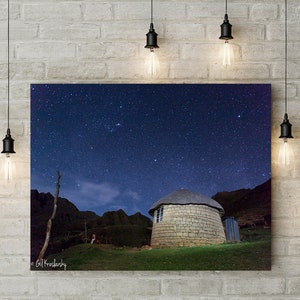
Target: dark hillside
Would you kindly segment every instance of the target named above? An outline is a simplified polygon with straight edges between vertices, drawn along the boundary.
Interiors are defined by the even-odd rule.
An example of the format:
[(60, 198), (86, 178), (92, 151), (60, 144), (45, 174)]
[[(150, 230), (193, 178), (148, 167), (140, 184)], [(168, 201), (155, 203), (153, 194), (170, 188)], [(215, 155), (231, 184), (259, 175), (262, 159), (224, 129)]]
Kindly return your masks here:
[(271, 179), (270, 179), (262, 184), (252, 189), (241, 189), (236, 191), (228, 192), (220, 192), (213, 196), (212, 198), (221, 204), (225, 211), (226, 216), (238, 217), (239, 225), (243, 227), (258, 225), (270, 225), (271, 211)]
[[(101, 217), (90, 211), (79, 211), (76, 206), (67, 199), (59, 198), (57, 212), (52, 227), (50, 243), (46, 255), (52, 253), (59, 252), (71, 246), (81, 243), (90, 242), (92, 234), (96, 234), (97, 242), (106, 243), (111, 243), (118, 246), (141, 246), (150, 242), (152, 221), (138, 212), (130, 217), (122, 210), (107, 212)], [(47, 222), (52, 213), (54, 196), (49, 193), (40, 193), (36, 190), (31, 190), (31, 260), (35, 261), (44, 242)]]

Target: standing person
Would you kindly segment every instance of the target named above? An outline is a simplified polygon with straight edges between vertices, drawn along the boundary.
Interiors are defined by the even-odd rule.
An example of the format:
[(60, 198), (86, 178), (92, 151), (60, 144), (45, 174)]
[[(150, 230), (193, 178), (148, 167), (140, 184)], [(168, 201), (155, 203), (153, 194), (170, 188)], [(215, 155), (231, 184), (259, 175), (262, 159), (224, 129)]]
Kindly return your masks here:
[(91, 245), (95, 242), (96, 238), (96, 235), (94, 234), (93, 233), (91, 241)]

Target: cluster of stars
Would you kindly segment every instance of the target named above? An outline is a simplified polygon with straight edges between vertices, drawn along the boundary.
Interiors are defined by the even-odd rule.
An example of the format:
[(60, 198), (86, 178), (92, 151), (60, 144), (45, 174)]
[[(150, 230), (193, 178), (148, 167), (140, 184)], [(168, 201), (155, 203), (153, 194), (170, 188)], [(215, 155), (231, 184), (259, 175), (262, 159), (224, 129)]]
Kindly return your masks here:
[(118, 206), (125, 208), (129, 213), (138, 208), (144, 215), (153, 202), (176, 189), (183, 187), (210, 196), (220, 191), (254, 187), (270, 178), (270, 127), (271, 119), (270, 85), (226, 85), (226, 89), (221, 85), (175, 84), (164, 85), (138, 84), (66, 85), (31, 85), (31, 113), (32, 129), (31, 152), (32, 188), (45, 192), (50, 192), (54, 190), (53, 179), (58, 169), (62, 175), (62, 184), (61, 193), (81, 209), (89, 209), (89, 203), (97, 204), (97, 199), (89, 200), (92, 196), (96, 198), (97, 192), (89, 196), (83, 194), (83, 186), (92, 186), (99, 194), (99, 205), (95, 208), (99, 214)]

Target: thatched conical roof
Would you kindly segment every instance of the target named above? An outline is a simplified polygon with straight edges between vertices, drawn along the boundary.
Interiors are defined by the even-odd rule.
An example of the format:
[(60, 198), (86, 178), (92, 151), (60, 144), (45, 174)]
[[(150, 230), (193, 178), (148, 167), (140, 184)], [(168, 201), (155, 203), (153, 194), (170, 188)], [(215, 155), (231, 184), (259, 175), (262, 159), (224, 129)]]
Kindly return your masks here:
[(219, 210), (220, 214), (222, 215), (224, 214), (224, 210), (222, 206), (216, 201), (204, 195), (197, 193), (194, 192), (187, 189), (179, 189), (158, 200), (158, 201), (153, 204), (149, 210), (149, 214), (153, 216), (155, 210), (161, 206), (162, 205), (172, 204), (175, 205), (186, 205), (190, 204), (203, 205), (209, 206)]

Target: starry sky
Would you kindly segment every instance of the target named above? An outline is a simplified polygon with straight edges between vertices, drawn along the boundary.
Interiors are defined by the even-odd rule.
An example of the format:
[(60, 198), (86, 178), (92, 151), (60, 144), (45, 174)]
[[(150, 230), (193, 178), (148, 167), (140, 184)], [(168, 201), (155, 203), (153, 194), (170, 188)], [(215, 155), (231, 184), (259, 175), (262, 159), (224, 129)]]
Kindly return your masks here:
[(32, 84), (31, 89), (31, 188), (43, 192), (55, 193), (58, 169), (61, 174), (60, 196), (69, 199), (81, 210), (91, 210), (100, 215), (107, 211), (122, 209), (129, 215), (139, 211), (149, 217), (148, 210), (154, 202), (177, 189), (186, 188), (210, 197), (220, 191), (231, 191), (242, 188), (252, 188), (268, 180), (271, 176), (270, 152), (271, 114), (271, 86), (267, 84), (129, 84)]

